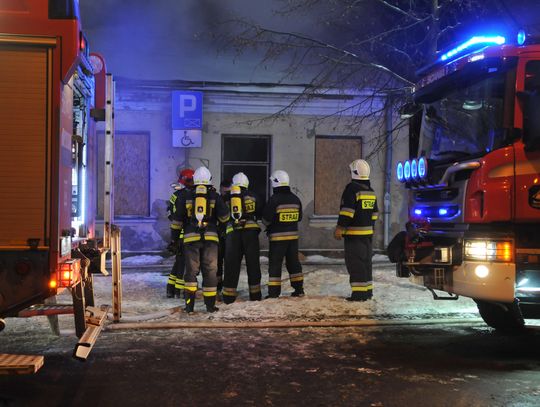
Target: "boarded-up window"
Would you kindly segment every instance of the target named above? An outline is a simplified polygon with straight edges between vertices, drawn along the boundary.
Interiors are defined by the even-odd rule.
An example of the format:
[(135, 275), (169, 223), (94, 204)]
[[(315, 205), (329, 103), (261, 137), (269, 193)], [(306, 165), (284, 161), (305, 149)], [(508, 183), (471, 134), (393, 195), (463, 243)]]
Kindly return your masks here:
[(350, 173), (348, 165), (353, 161), (362, 157), (362, 145), (361, 138), (322, 136), (316, 136), (315, 161), (315, 215), (337, 215), (339, 211), (340, 201), (341, 195), (345, 186), (350, 180)]
[[(148, 217), (150, 212), (149, 201), (150, 175), (150, 156), (149, 133), (115, 132), (114, 168), (114, 216), (131, 216)], [(98, 212), (98, 217), (103, 218), (104, 149), (104, 135), (101, 131), (98, 138), (98, 200), (97, 204)]]

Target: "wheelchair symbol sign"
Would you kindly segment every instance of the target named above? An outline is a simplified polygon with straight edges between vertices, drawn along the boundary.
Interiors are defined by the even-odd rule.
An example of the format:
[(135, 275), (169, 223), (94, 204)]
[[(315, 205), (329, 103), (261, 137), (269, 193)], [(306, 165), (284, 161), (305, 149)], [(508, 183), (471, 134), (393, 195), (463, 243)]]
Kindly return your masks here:
[(194, 148), (198, 148), (202, 147), (202, 130), (173, 130), (173, 147)]

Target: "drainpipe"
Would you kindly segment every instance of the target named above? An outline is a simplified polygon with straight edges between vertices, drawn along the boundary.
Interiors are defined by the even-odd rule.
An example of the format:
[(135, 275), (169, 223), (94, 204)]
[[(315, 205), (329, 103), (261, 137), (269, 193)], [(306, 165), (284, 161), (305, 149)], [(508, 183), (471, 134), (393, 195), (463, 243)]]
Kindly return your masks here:
[(392, 132), (393, 128), (392, 117), (392, 100), (390, 94), (387, 97), (387, 104), (385, 122), (386, 120), (386, 158), (384, 192), (384, 210), (383, 214), (384, 228), (384, 248), (387, 248), (389, 241), (390, 226), (391, 204), (392, 155)]

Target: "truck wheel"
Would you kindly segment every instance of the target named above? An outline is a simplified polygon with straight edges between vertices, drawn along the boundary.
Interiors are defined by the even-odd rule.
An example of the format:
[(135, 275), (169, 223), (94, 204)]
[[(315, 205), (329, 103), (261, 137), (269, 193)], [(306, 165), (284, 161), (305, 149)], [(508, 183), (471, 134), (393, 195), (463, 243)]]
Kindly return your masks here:
[(0, 332), (3, 331), (6, 326), (5, 320), (1, 319), (0, 320)]
[(522, 316), (517, 302), (511, 303), (500, 303), (475, 300), (480, 314), (485, 323), (496, 330), (507, 333), (513, 333), (518, 332), (524, 329), (524, 320)]

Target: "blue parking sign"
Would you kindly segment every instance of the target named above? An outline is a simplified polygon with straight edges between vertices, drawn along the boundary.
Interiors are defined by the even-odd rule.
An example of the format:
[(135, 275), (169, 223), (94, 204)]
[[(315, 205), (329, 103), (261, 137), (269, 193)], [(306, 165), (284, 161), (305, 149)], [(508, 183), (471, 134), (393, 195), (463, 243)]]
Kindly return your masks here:
[(203, 93), (198, 91), (185, 91), (172, 91), (172, 129), (178, 130), (193, 129), (202, 129), (203, 96)]

